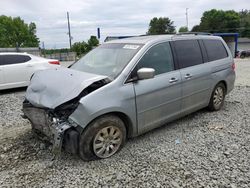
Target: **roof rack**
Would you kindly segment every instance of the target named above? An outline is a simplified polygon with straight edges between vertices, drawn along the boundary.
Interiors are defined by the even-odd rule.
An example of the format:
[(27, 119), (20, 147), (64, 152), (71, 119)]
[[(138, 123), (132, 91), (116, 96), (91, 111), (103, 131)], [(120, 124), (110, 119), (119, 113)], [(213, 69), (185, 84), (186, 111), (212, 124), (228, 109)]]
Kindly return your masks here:
[(177, 34), (175, 35), (213, 35), (211, 33), (201, 32), (181, 32)]

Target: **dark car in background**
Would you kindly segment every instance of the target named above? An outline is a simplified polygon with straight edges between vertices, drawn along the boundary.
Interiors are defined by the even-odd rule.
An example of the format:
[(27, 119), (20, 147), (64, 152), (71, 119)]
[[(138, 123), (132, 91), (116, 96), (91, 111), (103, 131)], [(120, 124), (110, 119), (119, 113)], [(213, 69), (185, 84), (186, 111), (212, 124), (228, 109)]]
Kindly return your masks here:
[(250, 57), (250, 49), (248, 50), (241, 50), (237, 51), (237, 57), (242, 58)]

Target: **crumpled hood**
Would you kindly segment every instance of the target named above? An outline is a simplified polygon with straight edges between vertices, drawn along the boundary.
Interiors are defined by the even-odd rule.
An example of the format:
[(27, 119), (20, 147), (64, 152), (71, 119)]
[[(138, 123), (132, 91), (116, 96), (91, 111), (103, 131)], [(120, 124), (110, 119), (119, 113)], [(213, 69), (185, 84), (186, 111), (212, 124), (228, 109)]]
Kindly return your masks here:
[(93, 83), (100, 80), (107, 78), (107, 76), (93, 74), (82, 72), (75, 70), (61, 67), (61, 68), (52, 69), (48, 69), (43, 71), (36, 72), (33, 76), (30, 84), (27, 89), (26, 94), (26, 99), (33, 105), (37, 107), (48, 108), (53, 109), (62, 104), (76, 97), (87, 87)]

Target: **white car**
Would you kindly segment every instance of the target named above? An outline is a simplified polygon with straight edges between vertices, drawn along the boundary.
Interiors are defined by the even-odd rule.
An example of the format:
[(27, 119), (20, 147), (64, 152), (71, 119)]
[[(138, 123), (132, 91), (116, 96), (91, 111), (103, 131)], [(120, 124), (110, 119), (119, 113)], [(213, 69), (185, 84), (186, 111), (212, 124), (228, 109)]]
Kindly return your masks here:
[(29, 54), (25, 53), (0, 53), (0, 90), (13, 88), (22, 87), (28, 86), (30, 82), (30, 79), (34, 72), (41, 70), (52, 68), (56, 66), (60, 67), (60, 63), (58, 60), (52, 59), (47, 59)]

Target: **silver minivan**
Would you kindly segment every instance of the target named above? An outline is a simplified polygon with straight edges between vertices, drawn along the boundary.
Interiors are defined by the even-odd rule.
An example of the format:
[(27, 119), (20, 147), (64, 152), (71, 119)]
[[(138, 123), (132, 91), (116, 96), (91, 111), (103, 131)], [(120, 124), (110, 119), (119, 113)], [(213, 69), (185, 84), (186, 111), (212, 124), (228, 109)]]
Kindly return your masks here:
[(90, 160), (110, 157), (121, 149), (127, 138), (134, 137), (181, 117), (206, 107), (210, 110), (220, 110), (223, 105), (225, 96), (233, 89), (235, 78), (235, 65), (229, 49), (223, 40), (219, 37), (204, 35), (156, 35), (135, 37), (107, 42), (94, 49), (68, 68), (56, 68), (38, 72), (33, 75), (30, 84), (27, 89), (26, 96), (23, 106), (24, 117), (29, 119), (35, 133), (46, 138), (53, 143), (53, 151), (59, 154), (62, 148), (67, 151), (79, 155), (84, 160)]

